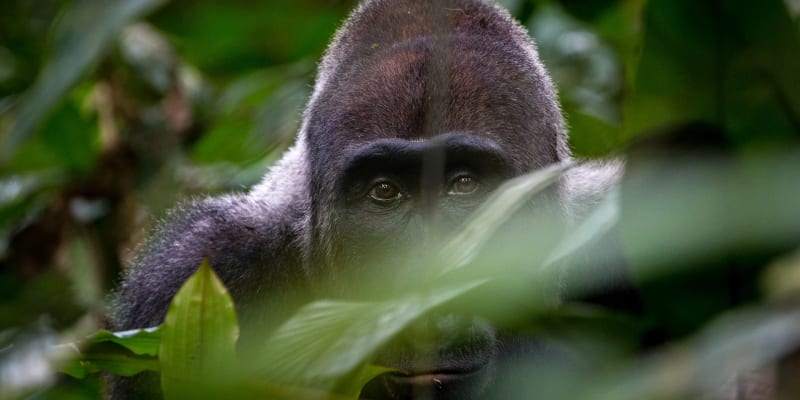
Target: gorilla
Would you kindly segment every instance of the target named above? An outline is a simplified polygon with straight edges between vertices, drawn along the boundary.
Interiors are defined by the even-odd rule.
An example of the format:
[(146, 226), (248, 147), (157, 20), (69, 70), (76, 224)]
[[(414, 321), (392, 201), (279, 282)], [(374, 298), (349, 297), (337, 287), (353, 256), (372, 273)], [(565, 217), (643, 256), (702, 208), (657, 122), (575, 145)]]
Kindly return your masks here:
[[(454, 230), (504, 181), (571, 158), (566, 131), (555, 89), (528, 34), (503, 8), (477, 0), (366, 0), (351, 14), (334, 38), (323, 58), (296, 142), (256, 186), (247, 192), (196, 200), (173, 211), (139, 251), (114, 297), (113, 328), (123, 330), (160, 325), (173, 295), (206, 257), (230, 291), (239, 314), (243, 341), (260, 336), (309, 299), (296, 293), (311, 293), (316, 297), (346, 297), (348, 277), (356, 276), (379, 281), (409, 273), (403, 269), (409, 255), (419, 253), (432, 240)], [(364, 391), (363, 397), (378, 399), (427, 398), (483, 398), (496, 373), (495, 359), (517, 347), (489, 326), (443, 315), (431, 329), (441, 329), (440, 342), (427, 347), (428, 357), (416, 356), (413, 342), (378, 355), (378, 362), (405, 372), (377, 377)], [(572, 204), (587, 204), (617, 175), (613, 168), (580, 168), (560, 181), (549, 195), (558, 199), (564, 215), (576, 212)], [(148, 397), (159, 384), (146, 374), (130, 379), (119, 379), (111, 389), (112, 398)], [(457, 328), (469, 333), (465, 340), (447, 340), (447, 332)]]

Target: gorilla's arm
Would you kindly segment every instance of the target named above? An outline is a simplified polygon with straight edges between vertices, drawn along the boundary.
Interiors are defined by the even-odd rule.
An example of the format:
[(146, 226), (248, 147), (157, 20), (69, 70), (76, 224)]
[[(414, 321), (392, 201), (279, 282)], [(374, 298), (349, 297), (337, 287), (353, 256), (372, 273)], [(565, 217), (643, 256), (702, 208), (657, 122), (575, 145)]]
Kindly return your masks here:
[[(192, 275), (206, 257), (231, 293), (237, 306), (248, 304), (255, 298), (275, 298), (289, 291), (296, 290), (302, 277), (300, 248), (304, 235), (302, 227), (306, 221), (306, 209), (304, 175), (298, 172), (303, 161), (298, 147), (289, 152), (265, 178), (263, 182), (249, 193), (235, 194), (193, 201), (174, 210), (139, 251), (121, 286), (114, 295), (112, 322), (114, 328), (120, 330), (155, 326), (162, 322), (171, 299), (188, 277)], [(236, 309), (240, 313), (248, 310)]]
[[(248, 195), (240, 194), (195, 201), (178, 208), (163, 222), (139, 252), (121, 286), (114, 295), (113, 304), (112, 326), (116, 331), (155, 326), (162, 322), (172, 298), (184, 282), (200, 265), (204, 257), (208, 257), (215, 271), (231, 291), (241, 320), (243, 297), (287, 288), (298, 257), (292, 229), (293, 210), (288, 206), (271, 210)], [(108, 382), (107, 393), (112, 400), (161, 398), (158, 373), (144, 372), (132, 377), (113, 377)]]

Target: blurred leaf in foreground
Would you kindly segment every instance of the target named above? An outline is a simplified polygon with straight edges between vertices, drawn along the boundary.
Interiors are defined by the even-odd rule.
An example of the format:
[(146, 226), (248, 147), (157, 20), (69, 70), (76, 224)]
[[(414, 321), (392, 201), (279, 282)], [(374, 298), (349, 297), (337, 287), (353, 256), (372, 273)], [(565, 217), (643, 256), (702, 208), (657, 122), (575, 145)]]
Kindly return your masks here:
[(723, 129), (724, 133), (737, 144), (754, 147), (769, 146), (778, 147), (798, 143), (798, 117), (800, 110), (800, 82), (796, 77), (800, 66), (800, 38), (782, 0), (766, 0), (756, 4), (743, 0), (733, 0), (722, 2), (699, 2), (691, 0), (650, 0), (647, 4), (644, 16), (645, 26), (641, 55), (637, 67), (627, 72), (636, 78), (625, 99), (624, 136), (629, 139), (640, 135), (690, 123), (712, 124)]
[[(715, 314), (757, 299), (759, 276), (769, 259), (796, 248), (800, 234), (800, 214), (797, 210), (800, 198), (797, 172), (800, 168), (800, 157), (795, 150), (769, 153), (744, 158), (703, 156), (662, 159), (651, 155), (628, 173), (622, 187), (621, 240), (647, 313), (660, 325), (667, 337), (674, 337), (694, 331)], [(677, 302), (674, 297), (678, 287), (681, 292), (681, 301)]]
[(344, 376), (366, 361), (376, 350), (413, 321), (431, 309), (438, 306), (482, 285), (485, 281), (476, 280), (437, 288), (431, 292), (413, 293), (383, 302), (318, 301), (306, 306), (276, 332), (266, 343), (262, 364), (267, 375), (282, 379), (304, 382), (324, 382)]
[(26, 94), (19, 107), (9, 121), (0, 122), (0, 165), (6, 164), (9, 158), (37, 127), (44, 117), (63, 97), (89, 65), (96, 60), (99, 53), (116, 37), (124, 25), (158, 6), (164, 0), (112, 0), (99, 2), (87, 0), (77, 2), (63, 17), (56, 29), (50, 56), (41, 70), (36, 81)]
[(799, 249), (790, 254), (777, 260), (769, 266), (764, 276), (763, 285), (766, 292), (770, 297), (777, 299), (785, 299), (792, 300), (800, 297), (800, 249)]
[[(742, 381), (738, 381), (742, 374), (753, 371), (781, 358), (800, 346), (800, 316), (795, 312), (777, 312), (764, 308), (741, 310), (724, 315), (714, 320), (691, 338), (681, 343), (673, 344), (653, 354), (630, 360), (621, 367), (596, 375), (577, 399), (594, 400), (684, 399), (692, 398), (735, 399)], [(759, 398), (770, 399), (772, 388), (767, 387)]]

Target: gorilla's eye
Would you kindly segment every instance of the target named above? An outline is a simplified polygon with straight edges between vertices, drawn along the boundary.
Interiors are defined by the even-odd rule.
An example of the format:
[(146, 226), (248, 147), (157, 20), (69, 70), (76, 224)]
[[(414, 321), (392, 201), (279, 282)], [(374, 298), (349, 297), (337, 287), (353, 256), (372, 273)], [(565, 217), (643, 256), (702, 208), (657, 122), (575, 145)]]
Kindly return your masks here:
[(461, 175), (453, 180), (449, 189), (448, 194), (453, 195), (466, 195), (474, 193), (480, 187), (480, 183), (473, 177), (469, 175)]
[(385, 203), (394, 201), (399, 199), (402, 197), (402, 193), (400, 191), (397, 186), (389, 182), (382, 181), (375, 184), (371, 189), (368, 194), (371, 199), (377, 202)]

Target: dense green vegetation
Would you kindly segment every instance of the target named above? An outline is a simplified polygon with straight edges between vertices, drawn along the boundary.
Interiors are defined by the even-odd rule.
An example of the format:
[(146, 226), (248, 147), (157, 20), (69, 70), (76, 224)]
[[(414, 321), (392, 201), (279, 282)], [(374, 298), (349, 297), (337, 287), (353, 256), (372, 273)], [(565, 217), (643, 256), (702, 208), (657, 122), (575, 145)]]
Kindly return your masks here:
[[(123, 265), (152, 222), (183, 197), (243, 189), (256, 182), (293, 139), (321, 52), (354, 2), (342, 0), (196, 1), (128, 0), (15, 0), (0, 2), (0, 398), (99, 398), (101, 369), (125, 376), (143, 370), (160, 370), (166, 395), (177, 398), (220, 390), (239, 397), (316, 398), (330, 393), (352, 399), (366, 379), (384, 370), (369, 364), (370, 352), (420, 314), (455, 301), (493, 309), (495, 318), (514, 331), (529, 333), (582, 352), (591, 368), (520, 365), (526, 383), (509, 394), (519, 398), (594, 399), (682, 399), (719, 391), (733, 377), (766, 370), (783, 360), (781, 372), (799, 374), (788, 362), (800, 347), (797, 295), (800, 290), (800, 1), (636, 0), (501, 0), (529, 30), (559, 88), (575, 154), (580, 157), (625, 156), (629, 168), (623, 183), (559, 244), (547, 241), (548, 224), (510, 231), (502, 228), (517, 205), (566, 171), (564, 166), (524, 177), (483, 209), (465, 233), (442, 245), (444, 258), (432, 261), (435, 272), (410, 286), (419, 289), (364, 303), (328, 301), (310, 304), (266, 341), (263, 349), (245, 362), (229, 358), (239, 330), (229, 297), (205, 266), (174, 301), (167, 322), (159, 329), (118, 334), (103, 331), (107, 295), (117, 282)], [(530, 293), (558, 285), (567, 276), (573, 296), (591, 293), (611, 278), (601, 269), (572, 270), (562, 260), (615, 225), (642, 304), (635, 310), (553, 303)], [(213, 309), (215, 318), (199, 318), (198, 307)], [(376, 323), (381, 314), (391, 314), (393, 323)], [(790, 382), (784, 396), (800, 395)], [(593, 249), (589, 257), (608, 257), (601, 249)], [(207, 386), (183, 383), (198, 378)]]

